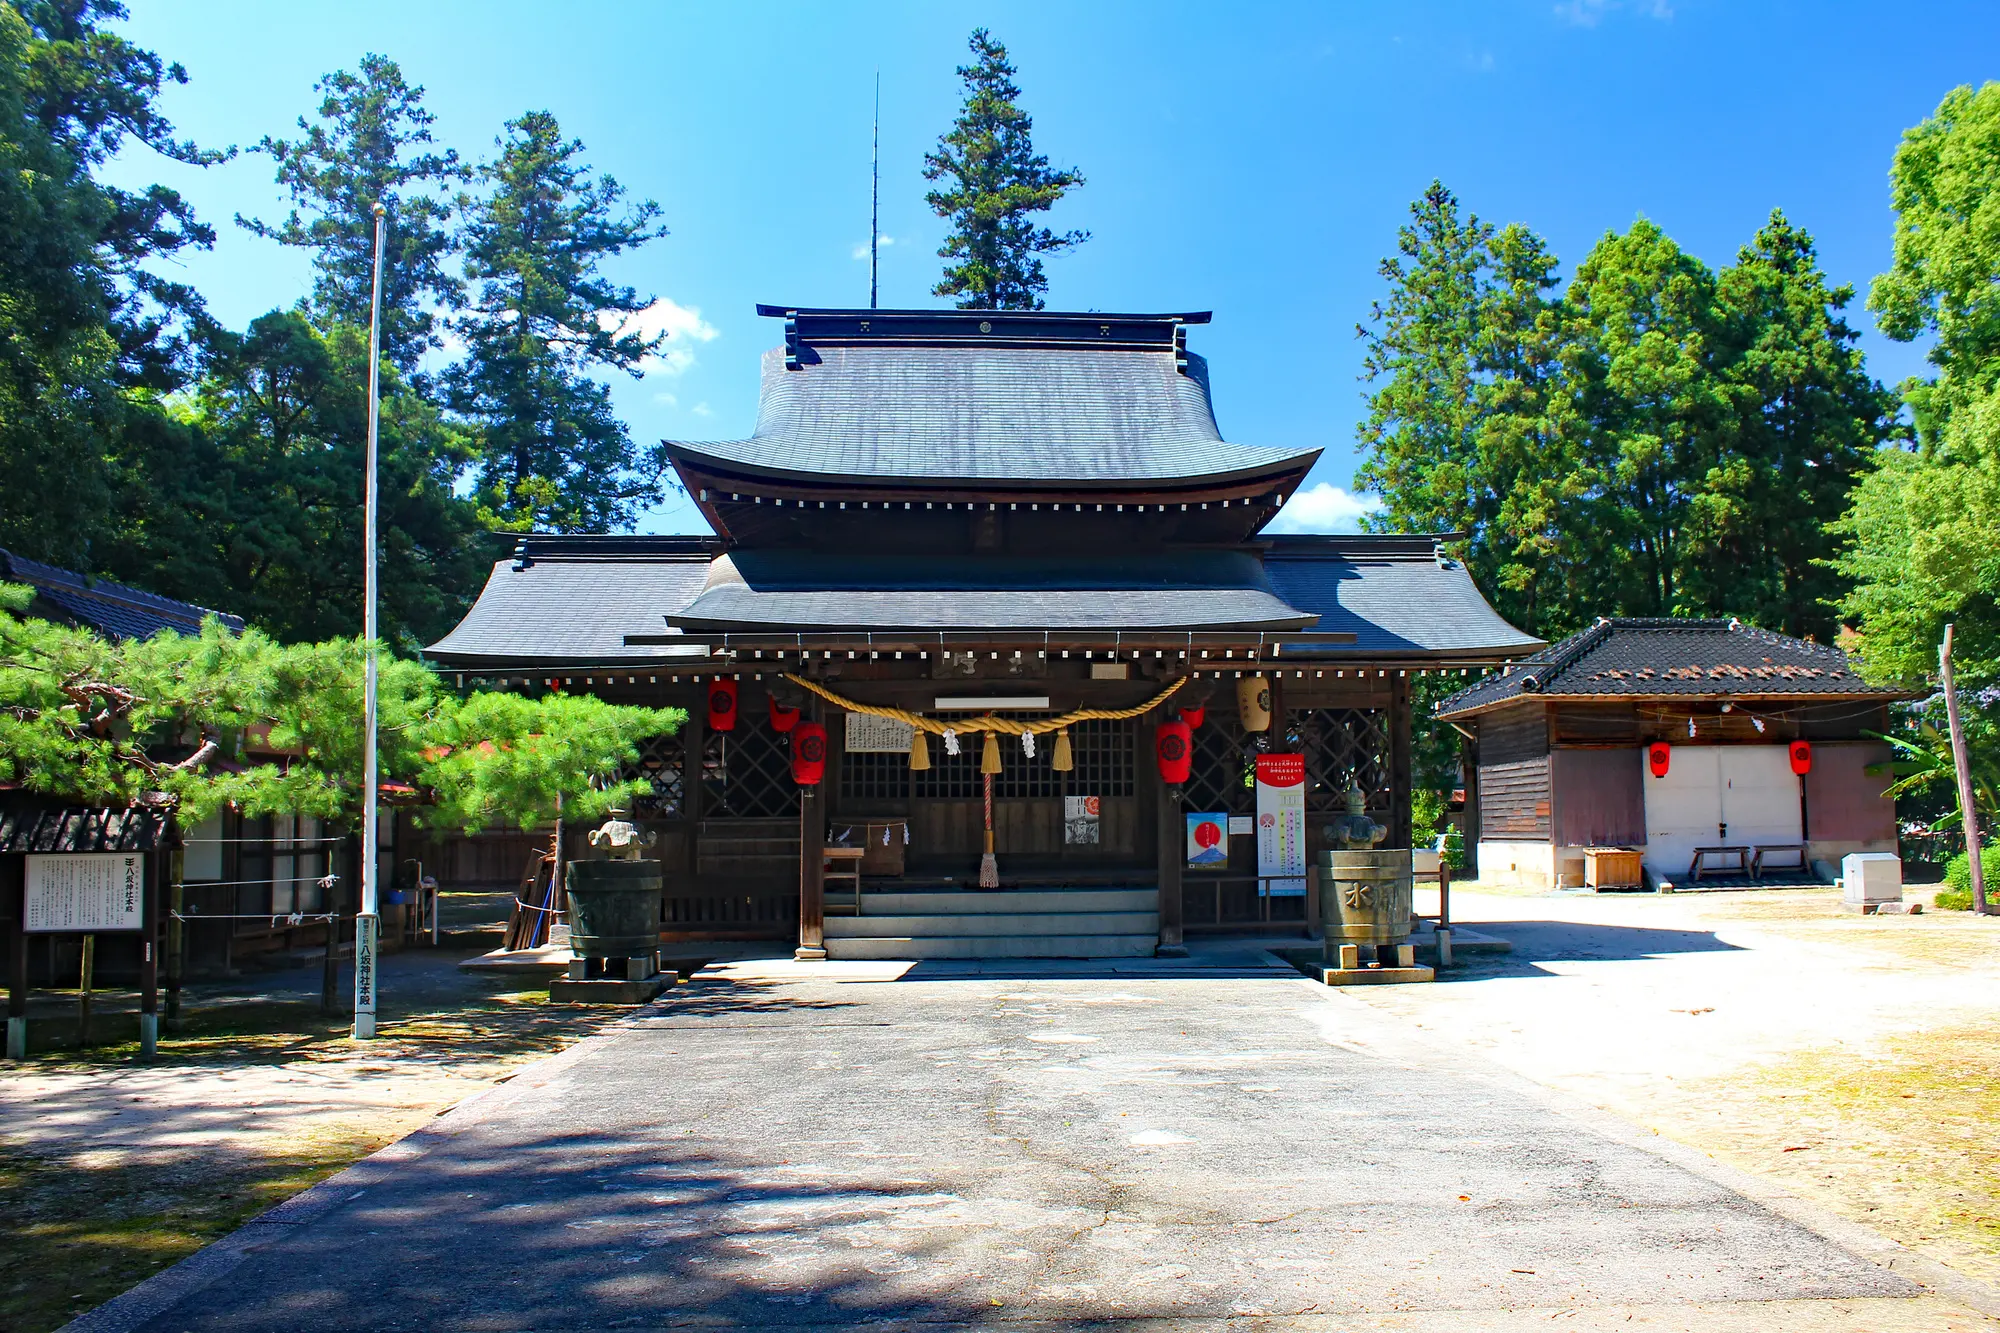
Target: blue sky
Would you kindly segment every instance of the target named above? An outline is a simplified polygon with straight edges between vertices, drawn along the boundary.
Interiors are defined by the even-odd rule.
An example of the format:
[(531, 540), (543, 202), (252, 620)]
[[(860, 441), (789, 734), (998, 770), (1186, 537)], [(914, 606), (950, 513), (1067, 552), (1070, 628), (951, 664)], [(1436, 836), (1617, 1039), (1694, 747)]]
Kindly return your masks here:
[[(383, 3), (289, 4), (132, 0), (128, 35), (190, 71), (165, 104), (182, 131), (206, 145), (251, 145), (312, 109), (316, 76), (381, 51), (427, 88), (442, 140), (473, 158), (487, 154), (505, 118), (550, 109), (598, 167), (662, 206), (672, 235), (621, 263), (615, 275), (656, 296), (672, 354), (614, 392), (636, 440), (736, 438), (754, 424), (758, 353), (779, 337), (753, 303), (866, 304), (870, 98), (881, 73), (882, 305), (931, 306), (943, 225), (923, 204), (922, 156), (953, 117), (967, 32), (983, 24), (1010, 47), (1041, 149), (1089, 178), (1051, 219), (1094, 232), (1080, 251), (1051, 260), (1051, 307), (1111, 310), (1214, 309), (1216, 321), (1190, 339), (1211, 361), (1219, 421), (1231, 440), (1327, 450), (1288, 524), (1309, 529), (1351, 524), (1354, 423), (1362, 413), (1355, 325), (1381, 290), (1376, 268), (1415, 194), (1439, 176), (1484, 218), (1527, 223), (1548, 238), (1570, 272), (1596, 238), (1644, 213), (1710, 264), (1726, 264), (1775, 206), (1812, 231), (1829, 274), (1861, 292), (1890, 256), (1887, 169), (1901, 131), (1925, 117), (1950, 88), (1994, 74), (2000, 10), (1989, 4), (1721, 3), (1717, 0), (1504, 0), (1459, 4), (860, 4), (811, 6)], [(268, 157), (248, 153), (206, 172), (160, 162), (142, 151), (116, 164), (121, 178), (175, 183), (222, 232), (217, 247), (184, 266), (220, 318), (238, 326), (305, 293), (307, 260), (234, 227), (231, 217), (282, 212)], [(1854, 312), (1874, 374), (1890, 383), (1922, 369), (1922, 350), (1881, 339), (1858, 300)], [(700, 521), (683, 500), (648, 516), (648, 531), (697, 531)]]

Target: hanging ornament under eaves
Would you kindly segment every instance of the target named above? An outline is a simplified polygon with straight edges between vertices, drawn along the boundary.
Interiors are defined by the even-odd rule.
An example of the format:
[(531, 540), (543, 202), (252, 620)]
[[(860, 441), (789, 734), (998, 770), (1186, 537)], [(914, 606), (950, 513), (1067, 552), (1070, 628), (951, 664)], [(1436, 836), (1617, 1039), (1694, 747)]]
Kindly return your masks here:
[(801, 710), (797, 707), (787, 707), (781, 704), (775, 694), (767, 694), (770, 723), (774, 731), (780, 734), (788, 734), (800, 720)]

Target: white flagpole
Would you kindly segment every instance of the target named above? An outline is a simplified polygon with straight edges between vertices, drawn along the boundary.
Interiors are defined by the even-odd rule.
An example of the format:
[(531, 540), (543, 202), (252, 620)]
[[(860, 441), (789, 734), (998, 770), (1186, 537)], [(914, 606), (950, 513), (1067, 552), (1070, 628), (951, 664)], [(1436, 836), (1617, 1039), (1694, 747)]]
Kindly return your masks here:
[(364, 639), (365, 643), (363, 825), (360, 872), (361, 898), (355, 937), (355, 1005), (353, 1037), (370, 1040), (376, 1035), (377, 945), (379, 925), (378, 773), (377, 550), (378, 504), (377, 477), (379, 402), (380, 316), (386, 209), (380, 202), (373, 209), (375, 223), (373, 284), (371, 300), (364, 495)]

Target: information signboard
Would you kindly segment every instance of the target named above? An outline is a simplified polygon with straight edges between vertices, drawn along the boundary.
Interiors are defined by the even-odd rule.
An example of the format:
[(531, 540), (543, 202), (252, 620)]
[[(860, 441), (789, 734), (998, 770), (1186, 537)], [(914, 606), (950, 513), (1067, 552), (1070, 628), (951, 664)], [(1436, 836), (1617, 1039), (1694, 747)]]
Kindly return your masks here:
[(1271, 896), (1303, 896), (1305, 892), (1306, 848), (1305, 841), (1305, 763), (1303, 754), (1258, 754), (1255, 771), (1258, 867), (1261, 890)]
[(29, 932), (48, 933), (62, 932), (83, 933), (144, 930), (143, 907), (145, 856), (135, 853), (32, 854), (26, 857), (24, 929)]
[(846, 715), (844, 749), (851, 753), (910, 753), (913, 741), (913, 727), (901, 720), (851, 712)]

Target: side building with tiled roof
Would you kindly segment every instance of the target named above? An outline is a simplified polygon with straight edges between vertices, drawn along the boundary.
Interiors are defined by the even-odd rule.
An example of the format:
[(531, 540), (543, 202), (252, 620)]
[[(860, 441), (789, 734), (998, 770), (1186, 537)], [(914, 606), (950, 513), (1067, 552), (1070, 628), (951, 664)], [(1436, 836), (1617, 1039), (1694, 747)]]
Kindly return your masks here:
[(1615, 867), (1618, 857), (1590, 858), (1589, 849), (1636, 849), (1650, 884), (1827, 879), (1846, 853), (1896, 851), (1894, 804), (1881, 793), (1892, 779), (1875, 768), (1887, 761), (1888, 704), (1906, 695), (1865, 681), (1840, 649), (1754, 628), (1735, 620), (1601, 619), (1595, 625), (1495, 672), (1438, 704), (1436, 712), (1469, 739), (1467, 828), (1482, 879), (1542, 886), (1582, 886), (1591, 862)]

